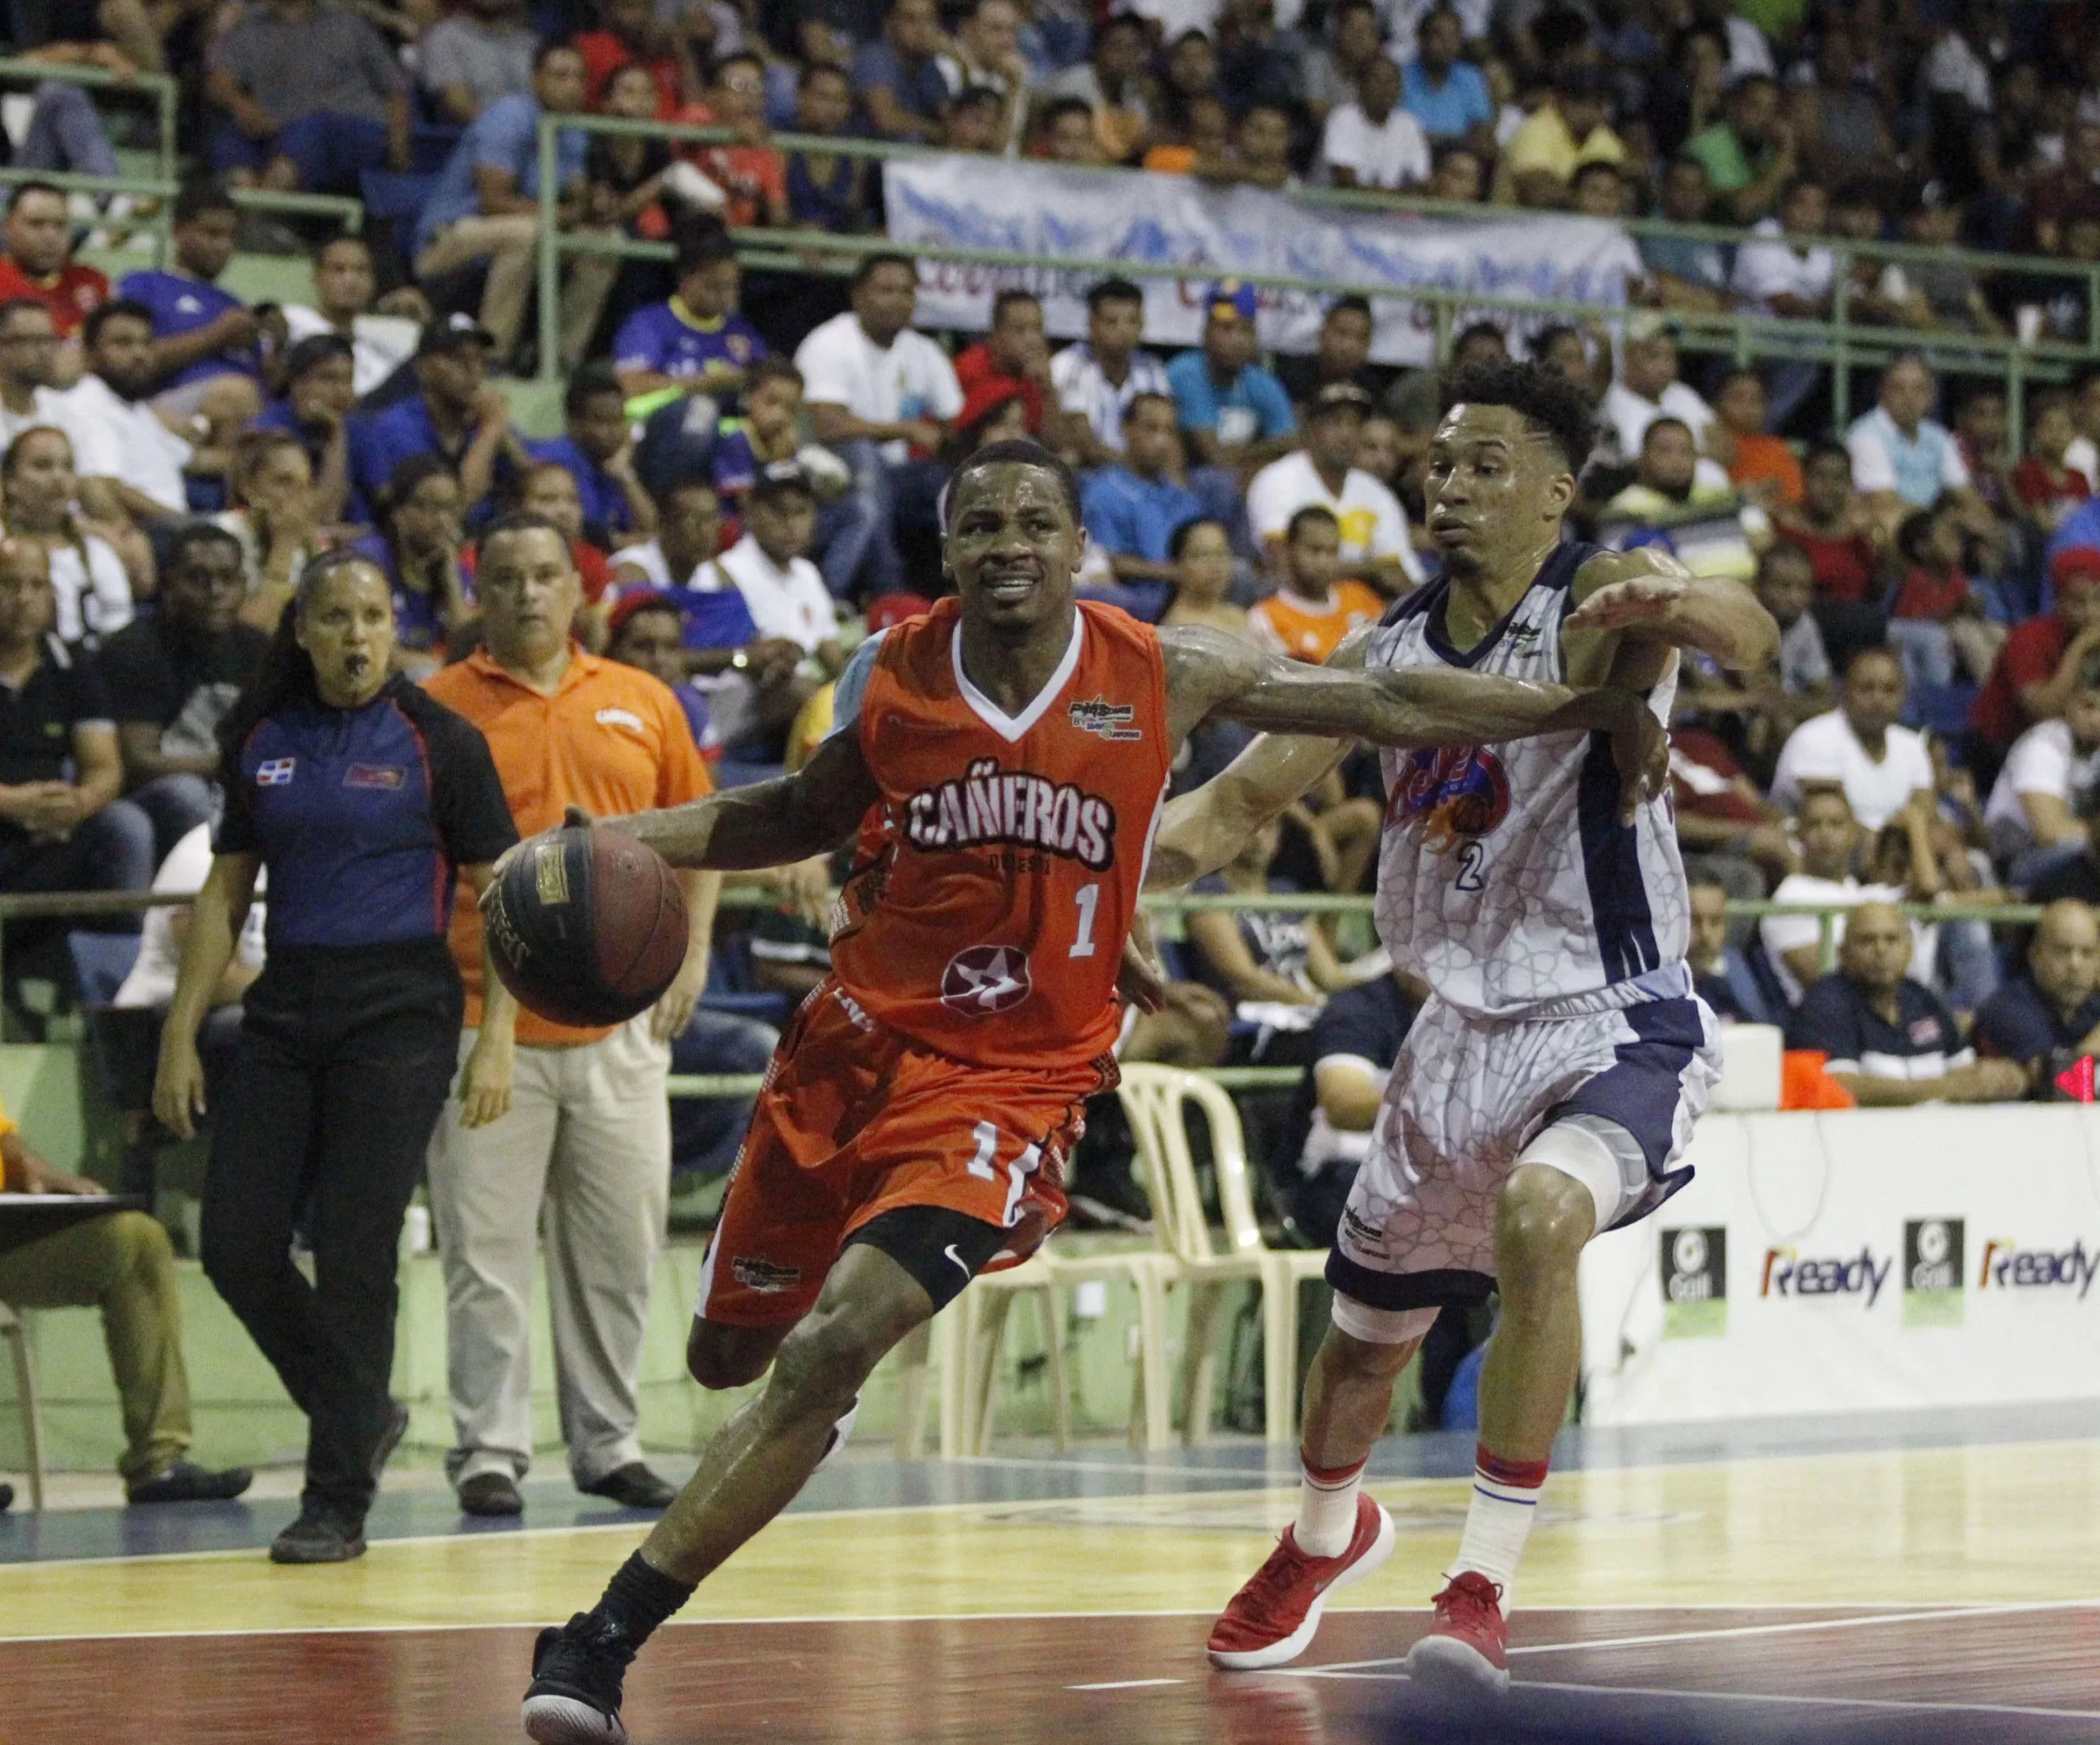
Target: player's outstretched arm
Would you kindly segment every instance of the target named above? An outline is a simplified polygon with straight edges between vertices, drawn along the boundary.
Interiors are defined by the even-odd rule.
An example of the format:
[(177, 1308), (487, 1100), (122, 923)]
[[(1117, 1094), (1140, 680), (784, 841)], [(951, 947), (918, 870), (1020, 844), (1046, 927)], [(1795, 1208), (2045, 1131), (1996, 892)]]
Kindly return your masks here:
[(1324, 779), (1353, 750), (1355, 741), (1286, 734), (1263, 734), (1255, 738), (1214, 779), (1168, 802), (1155, 838), (1144, 885), (1148, 890), (1175, 889), (1216, 870), (1232, 860), (1258, 830)]
[(1564, 622), (1568, 631), (1632, 639), (1657, 646), (1701, 651), (1735, 671), (1760, 669), (1778, 649), (1778, 625), (1748, 587), (1726, 578), (1696, 578), (1678, 560), (1651, 547), (1600, 554), (1581, 566), (1572, 585), (1576, 607)]
[(1667, 738), (1639, 695), (1616, 686), (1584, 690), (1441, 669), (1351, 671), (1335, 665), (1314, 667), (1267, 653), (1220, 632), (1180, 626), (1161, 634), (1168, 683), (1170, 730), (1178, 741), (1207, 716), (1231, 719), (1276, 733), (1367, 739), (1393, 747), (1462, 746), (1512, 740), (1565, 731), (1605, 731), (1612, 736), (1628, 814), (1667, 779)]
[(770, 781), (731, 789), (678, 806), (605, 820), (637, 837), (676, 867), (744, 871), (789, 864), (831, 852), (848, 839), (881, 793), (863, 761), (857, 733), (839, 731), (826, 739), (801, 771)]

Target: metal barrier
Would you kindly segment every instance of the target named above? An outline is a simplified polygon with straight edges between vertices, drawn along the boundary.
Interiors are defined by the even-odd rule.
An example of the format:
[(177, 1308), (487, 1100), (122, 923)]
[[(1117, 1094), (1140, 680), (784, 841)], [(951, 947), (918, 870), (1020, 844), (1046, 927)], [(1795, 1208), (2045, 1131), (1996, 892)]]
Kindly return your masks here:
[(36, 85), (49, 80), (122, 94), (139, 94), (153, 98), (158, 117), (157, 158), (160, 180), (172, 182), (177, 173), (176, 112), (180, 92), (178, 82), (168, 75), (142, 72), (126, 78), (98, 66), (49, 63), (27, 58), (0, 57), (0, 85)]
[[(1815, 322), (1740, 313), (1669, 312), (1685, 349), (1731, 354), (1739, 363), (1798, 359), (1832, 368), (1834, 420), (1841, 427), (1850, 419), (1850, 369), (1886, 362), (1903, 351), (1924, 350), (1942, 372), (1996, 377), (2004, 381), (2015, 445), (2022, 441), (2025, 393), (2029, 380), (2059, 381), (2096, 355), (2096, 348), (1952, 331), (1857, 324), (1850, 317), (1850, 268), (1856, 260), (1947, 265), (2075, 280), (2084, 285), (2093, 338), (2100, 342), (2100, 263), (2068, 263), (2051, 258), (1930, 249), (1901, 243), (1860, 244), (1822, 236), (1790, 239), (1830, 250), (1837, 262), (1832, 320)], [(550, 381), (559, 377), (558, 335), (559, 259), (568, 254), (669, 260), (670, 244), (558, 226), (558, 136), (564, 131), (646, 137), (697, 144), (731, 143), (734, 136), (724, 129), (590, 115), (541, 116), (539, 125), (541, 376)], [(1390, 285), (1243, 273), (1256, 286), (1329, 296), (1344, 294), (1416, 302), (1433, 310), (1437, 358), (1447, 357), (1458, 312), (1501, 311), (1583, 321), (1626, 313), (1613, 307), (1422, 288), (1397, 294)], [(900, 247), (887, 235), (854, 237), (820, 231), (738, 229), (731, 232), (746, 264), (801, 272), (847, 272), (861, 257)], [(1203, 273), (1202, 263), (1036, 257), (999, 250), (909, 245), (907, 251), (920, 260), (1128, 277), (1187, 278)], [(1358, 190), (1303, 189), (1294, 199), (1426, 218), (1469, 220), (1519, 215), (1520, 209), (1463, 204)], [(772, 136), (776, 148), (870, 158), (928, 155), (929, 148), (783, 133)], [(1743, 244), (1745, 231), (1650, 220), (1618, 221), (1630, 235)], [(1103, 167), (1079, 172), (1108, 176), (1156, 173)]]

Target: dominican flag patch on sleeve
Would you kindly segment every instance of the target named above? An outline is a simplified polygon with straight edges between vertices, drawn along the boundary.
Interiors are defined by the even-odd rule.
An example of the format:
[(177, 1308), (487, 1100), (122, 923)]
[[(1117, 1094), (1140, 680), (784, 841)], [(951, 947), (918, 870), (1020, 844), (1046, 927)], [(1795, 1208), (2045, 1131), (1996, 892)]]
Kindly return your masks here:
[(258, 767), (256, 779), (258, 786), (286, 785), (293, 779), (296, 761), (293, 756), (263, 761)]

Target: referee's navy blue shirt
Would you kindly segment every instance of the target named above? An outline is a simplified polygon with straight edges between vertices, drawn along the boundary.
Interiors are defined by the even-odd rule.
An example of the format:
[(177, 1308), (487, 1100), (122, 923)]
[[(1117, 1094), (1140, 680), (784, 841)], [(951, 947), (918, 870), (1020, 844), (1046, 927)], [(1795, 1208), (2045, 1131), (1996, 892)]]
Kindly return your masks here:
[(477, 728), (397, 677), (371, 703), (349, 711), (301, 701), (266, 719), (249, 735), (226, 778), (226, 808), (217, 834), (217, 852), (258, 854), (268, 870), (267, 948), (364, 946), (444, 936), (450, 921), (458, 866), (490, 863), (518, 839), (486, 742)]

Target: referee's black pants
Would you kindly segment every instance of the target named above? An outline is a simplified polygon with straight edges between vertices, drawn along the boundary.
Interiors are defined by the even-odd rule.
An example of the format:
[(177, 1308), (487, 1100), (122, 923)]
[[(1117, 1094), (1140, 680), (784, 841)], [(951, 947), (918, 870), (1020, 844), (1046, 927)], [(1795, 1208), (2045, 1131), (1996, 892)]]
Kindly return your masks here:
[[(361, 1522), (377, 1487), (372, 1461), (392, 1411), (388, 1393), (397, 1304), (398, 1245), (404, 1213), (456, 1067), (463, 1005), (461, 983), (442, 938), (366, 948), (277, 949), (247, 997), (240, 1049), (222, 1107), (212, 1109), (212, 1142), (203, 1207), (203, 1267), (309, 1419), (304, 1503)], [(290, 1258), (294, 1225), (309, 1208), (315, 1280), (310, 1286)]]

